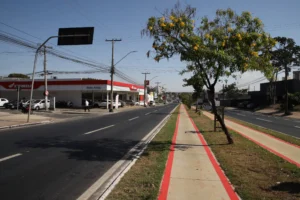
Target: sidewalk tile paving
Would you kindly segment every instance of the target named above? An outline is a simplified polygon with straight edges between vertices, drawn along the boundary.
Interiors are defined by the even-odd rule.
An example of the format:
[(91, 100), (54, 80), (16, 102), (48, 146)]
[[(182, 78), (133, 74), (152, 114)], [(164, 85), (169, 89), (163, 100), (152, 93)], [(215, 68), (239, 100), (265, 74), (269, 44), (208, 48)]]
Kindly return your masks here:
[[(228, 128), (238, 133), (266, 149), (278, 156), (300, 167), (300, 146), (294, 145), (264, 133), (247, 127), (237, 123), (230, 120), (225, 119), (225, 123)], [(205, 111), (202, 113), (213, 120), (213, 114)]]
[(177, 200), (188, 199), (190, 200), (209, 199), (213, 200), (218, 199), (239, 199), (225, 176), (206, 143), (199, 132), (183, 106), (181, 106), (174, 135), (173, 142), (169, 156), (158, 200), (168, 199), (169, 200)]

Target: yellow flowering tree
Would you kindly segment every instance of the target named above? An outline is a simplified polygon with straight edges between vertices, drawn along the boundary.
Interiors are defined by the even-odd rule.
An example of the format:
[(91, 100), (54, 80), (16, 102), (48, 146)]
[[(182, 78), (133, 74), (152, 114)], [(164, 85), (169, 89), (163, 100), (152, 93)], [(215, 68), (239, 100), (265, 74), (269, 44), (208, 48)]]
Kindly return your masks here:
[[(213, 111), (221, 125), (223, 130), (227, 137), (229, 143), (233, 143), (233, 140), (220, 116), (217, 111), (214, 99), (216, 83), (223, 77), (227, 77), (231, 76), (236, 72), (244, 72), (250, 70), (258, 70), (267, 74), (271, 74), (270, 60), (270, 56), (269, 52), (276, 43), (263, 29), (263, 25), (260, 19), (252, 17), (249, 12), (244, 12), (239, 15), (230, 9), (224, 10), (217, 10), (215, 18), (210, 21), (207, 17), (203, 17), (199, 25), (196, 25), (194, 20), (196, 9), (189, 6), (182, 8), (177, 3), (174, 8), (164, 13), (162, 17), (149, 17), (146, 28), (142, 30), (142, 34), (154, 39), (153, 45), (155, 57), (154, 58), (157, 62), (164, 58), (169, 58), (175, 55), (179, 55), (182, 61), (187, 62), (187, 68), (181, 73), (189, 72), (193, 72), (200, 75), (203, 83), (207, 88)], [(150, 56), (150, 51), (146, 54)]]

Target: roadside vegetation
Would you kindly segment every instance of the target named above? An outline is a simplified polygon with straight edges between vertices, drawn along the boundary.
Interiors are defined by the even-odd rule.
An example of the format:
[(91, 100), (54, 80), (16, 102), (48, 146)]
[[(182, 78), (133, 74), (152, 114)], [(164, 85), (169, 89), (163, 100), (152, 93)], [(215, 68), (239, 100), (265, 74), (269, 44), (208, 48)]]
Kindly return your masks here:
[(226, 136), (220, 132), (213, 132), (213, 121), (203, 115), (200, 116), (192, 110), (188, 110), (189, 115), (193, 119), (199, 130), (203, 135), (216, 157), (222, 168), (237, 192), (242, 199), (268, 199), (277, 200), (286, 199), (293, 200), (300, 199), (300, 169), (294, 165), (271, 153), (233, 131), (230, 131), (235, 142), (233, 145), (228, 145)]
[(172, 139), (176, 125), (177, 118), (179, 111), (179, 105), (175, 111), (174, 111), (166, 124), (156, 136), (148, 146), (146, 150), (128, 172), (124, 176), (107, 198), (107, 200), (113, 200), (117, 199), (128, 200), (139, 199), (143, 200), (148, 199), (157, 199), (158, 193), (160, 188), (160, 184), (164, 173), (165, 167), (169, 152)]
[(265, 133), (276, 137), (277, 138), (281, 139), (287, 142), (300, 146), (300, 139), (294, 137), (281, 133), (275, 131), (262, 127), (249, 123), (242, 121), (232, 117), (226, 116), (227, 117), (225, 118), (230, 120), (246, 126), (254, 129)]

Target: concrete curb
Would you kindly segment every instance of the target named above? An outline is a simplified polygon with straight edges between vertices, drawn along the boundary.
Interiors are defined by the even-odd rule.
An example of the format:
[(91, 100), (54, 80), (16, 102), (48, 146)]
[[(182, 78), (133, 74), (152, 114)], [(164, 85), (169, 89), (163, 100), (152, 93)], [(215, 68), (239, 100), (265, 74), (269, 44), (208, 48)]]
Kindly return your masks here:
[(0, 130), (15, 128), (22, 127), (37, 125), (42, 124), (50, 123), (53, 121), (47, 120), (45, 121), (37, 122), (29, 123), (19, 124), (7, 126), (4, 126), (0, 127)]

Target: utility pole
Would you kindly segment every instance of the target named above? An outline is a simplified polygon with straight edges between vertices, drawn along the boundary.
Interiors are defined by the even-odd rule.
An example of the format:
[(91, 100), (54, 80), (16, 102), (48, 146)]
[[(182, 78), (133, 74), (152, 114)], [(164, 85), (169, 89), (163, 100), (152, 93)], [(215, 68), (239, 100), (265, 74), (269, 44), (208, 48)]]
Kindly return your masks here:
[(113, 112), (113, 82), (114, 66), (114, 43), (119, 41), (123, 41), (120, 39), (112, 39), (110, 40), (106, 39), (106, 42), (112, 42), (112, 56), (111, 71), (111, 84), (110, 99), (111, 103), (110, 104), (109, 112)]
[(159, 88), (158, 90), (159, 84), (161, 82), (155, 82), (156, 85), (157, 83), (157, 99), (159, 100), (158, 96)]
[(147, 74), (151, 74), (148, 72), (143, 72), (145, 73), (141, 73), (145, 75), (144, 86), (144, 107), (146, 107), (146, 78)]
[(48, 94), (47, 81), (47, 77), (46, 62), (47, 64), (46, 55), (46, 50), (47, 48), (51, 49), (53, 48), (45, 45), (44, 46), (44, 85), (45, 85), (44, 89), (45, 101), (45, 107), (47, 112), (48, 110), (48, 106), (47, 104), (48, 100), (48, 96), (49, 92)]

